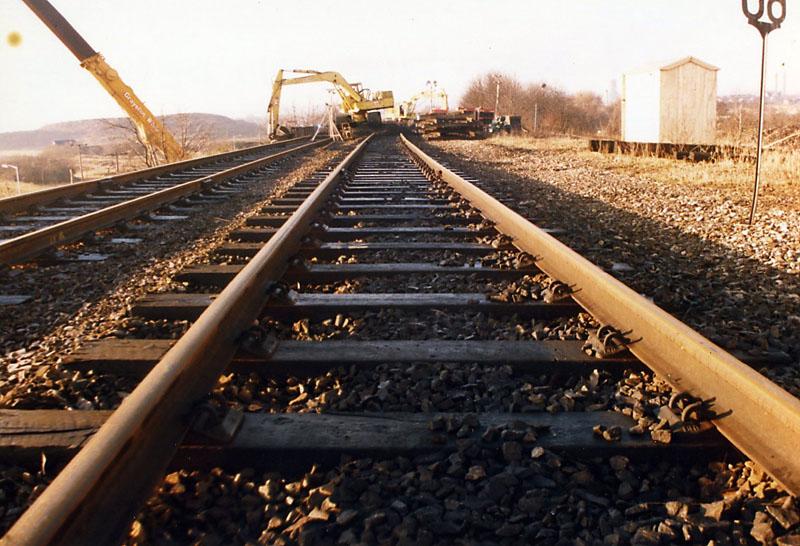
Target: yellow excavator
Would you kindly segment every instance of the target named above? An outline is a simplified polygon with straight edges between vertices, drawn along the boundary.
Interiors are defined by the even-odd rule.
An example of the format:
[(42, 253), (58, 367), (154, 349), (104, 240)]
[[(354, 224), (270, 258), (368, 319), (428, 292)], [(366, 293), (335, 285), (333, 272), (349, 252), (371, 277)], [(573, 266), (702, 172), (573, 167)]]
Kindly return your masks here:
[[(367, 89), (362, 88), (360, 83), (349, 84), (339, 72), (298, 69), (279, 69), (273, 84), (272, 94), (268, 106), (269, 134), (272, 139), (282, 136), (287, 136), (291, 134), (288, 128), (281, 126), (279, 120), (279, 111), (282, 86), (318, 82), (332, 83), (342, 102), (342, 109), (354, 124), (366, 121), (380, 123), (380, 114), (377, 110), (394, 108), (393, 91), (383, 91), (371, 92)], [(284, 72), (307, 75), (288, 78), (284, 78)]]
[(400, 104), (396, 110), (395, 117), (401, 120), (414, 119), (417, 113), (417, 104), (425, 98), (428, 102), (427, 114), (437, 111), (447, 112), (449, 108), (448, 100), (448, 96), (445, 90), (439, 87), (435, 81), (431, 86), (419, 92)]
[(89, 71), (115, 100), (131, 119), (135, 126), (140, 139), (147, 149), (148, 155), (155, 159), (159, 158), (157, 152), (161, 153), (167, 162), (173, 162), (182, 158), (183, 152), (172, 135), (135, 94), (132, 89), (121, 80), (118, 73), (108, 65), (102, 55), (94, 50), (60, 13), (46, 0), (23, 0), (28, 6), (78, 59), (82, 67)]

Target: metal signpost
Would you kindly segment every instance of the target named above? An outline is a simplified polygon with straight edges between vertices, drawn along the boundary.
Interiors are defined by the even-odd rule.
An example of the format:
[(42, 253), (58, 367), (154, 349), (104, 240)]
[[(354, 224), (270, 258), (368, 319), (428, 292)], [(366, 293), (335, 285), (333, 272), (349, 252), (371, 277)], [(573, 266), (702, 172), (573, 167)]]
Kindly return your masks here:
[[(754, 187), (751, 210), (749, 220), (751, 226), (754, 222), (757, 207), (761, 162), (766, 75), (766, 53), (767, 35), (773, 30), (779, 28), (786, 15), (786, 7), (785, 0), (757, 0), (757, 2), (748, 2), (748, 0), (742, 0), (742, 9), (748, 20), (748, 23), (752, 25), (759, 31), (762, 39), (761, 77), (760, 90), (756, 164)], [(757, 9), (751, 12), (749, 3), (757, 4)]]

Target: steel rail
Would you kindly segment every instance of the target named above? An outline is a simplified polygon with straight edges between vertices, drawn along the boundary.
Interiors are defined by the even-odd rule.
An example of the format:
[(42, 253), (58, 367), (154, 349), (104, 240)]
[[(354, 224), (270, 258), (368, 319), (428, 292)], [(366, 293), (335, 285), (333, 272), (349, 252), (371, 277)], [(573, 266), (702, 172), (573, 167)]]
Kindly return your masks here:
[(72, 197), (98, 190), (110, 189), (144, 179), (175, 173), (179, 171), (218, 161), (223, 161), (240, 156), (263, 151), (288, 143), (293, 143), (309, 139), (309, 137), (299, 137), (299, 138), (255, 146), (218, 154), (185, 160), (113, 176), (71, 184), (67, 184), (24, 194), (0, 199), (0, 214), (13, 214), (22, 212), (32, 207), (50, 204), (61, 199)]
[(151, 211), (223, 181), (257, 169), (293, 154), (326, 144), (330, 139), (323, 139), (318, 141), (290, 148), (216, 173), (185, 182), (79, 216), (0, 242), (0, 264), (9, 264), (16, 263), (29, 259), (54, 246), (72, 241), (92, 231), (106, 227), (120, 221), (134, 218), (145, 212)]
[(570, 286), (573, 298), (601, 323), (613, 325), (632, 341), (629, 350), (645, 364), (679, 391), (687, 391), (706, 400), (712, 400), (717, 417), (714, 422), (719, 431), (741, 451), (765, 469), (793, 495), (800, 495), (800, 404), (799, 400), (710, 341), (486, 193), (454, 173), (426, 154), (403, 136), (402, 141), (423, 169), (444, 181), (495, 224), (500, 231), (512, 237), (515, 246), (537, 258), (536, 265), (546, 273)]
[(133, 391), (85, 446), (57, 476), (0, 541), (5, 546), (61, 545), (91, 543), (101, 545), (118, 543), (122, 539), (138, 509), (148, 497), (163, 474), (188, 428), (195, 405), (205, 397), (234, 356), (242, 335), (251, 325), (266, 303), (269, 285), (280, 278), (297, 250), (312, 221), (335, 190), (343, 170), (357, 159), (369, 140), (369, 136), (349, 154), (321, 183), (235, 278), (227, 286), (208, 308)]

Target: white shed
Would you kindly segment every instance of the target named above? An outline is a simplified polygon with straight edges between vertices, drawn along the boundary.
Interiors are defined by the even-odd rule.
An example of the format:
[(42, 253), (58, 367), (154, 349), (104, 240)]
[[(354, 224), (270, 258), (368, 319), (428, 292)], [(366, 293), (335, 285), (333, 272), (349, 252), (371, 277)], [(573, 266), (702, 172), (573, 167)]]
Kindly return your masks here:
[(623, 74), (622, 84), (621, 129), (623, 141), (637, 142), (692, 144), (712, 144), (715, 140), (716, 118), (716, 79), (718, 68), (690, 56), (671, 63), (655, 65)]

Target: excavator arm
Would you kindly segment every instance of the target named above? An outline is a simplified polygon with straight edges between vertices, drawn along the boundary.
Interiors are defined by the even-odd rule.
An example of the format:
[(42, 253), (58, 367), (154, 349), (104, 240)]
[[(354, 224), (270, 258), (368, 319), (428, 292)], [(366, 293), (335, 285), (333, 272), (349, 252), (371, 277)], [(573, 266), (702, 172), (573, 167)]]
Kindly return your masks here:
[(82, 67), (91, 73), (127, 114), (135, 126), (140, 139), (145, 144), (151, 157), (157, 157), (156, 150), (162, 153), (167, 162), (173, 162), (183, 158), (182, 150), (171, 134), (136, 95), (131, 88), (123, 82), (116, 70), (109, 66), (101, 54), (95, 51), (61, 14), (46, 0), (23, 0), (28, 6), (79, 60)]
[(286, 131), (279, 125), (279, 112), (281, 91), (283, 86), (318, 82), (327, 82), (332, 84), (342, 100), (343, 110), (357, 121), (363, 121), (366, 117), (366, 112), (386, 108), (392, 108), (394, 104), (392, 91), (377, 92), (374, 96), (368, 97), (358, 88), (358, 84), (350, 84), (340, 73), (333, 71), (319, 71), (303, 69), (287, 70), (288, 72), (308, 75), (289, 78), (284, 78), (284, 69), (279, 69), (274, 82), (268, 109), (268, 114), (270, 126), (270, 136), (275, 137), (281, 130)]
[(299, 69), (289, 71), (295, 73), (305, 73), (310, 75), (285, 79), (283, 81), (283, 85), (288, 85), (318, 82), (327, 82), (332, 83), (342, 99), (345, 111), (349, 111), (353, 109), (358, 109), (358, 105), (365, 101), (361, 93), (356, 88), (346, 81), (342, 75), (333, 71), (322, 72), (318, 71)]

